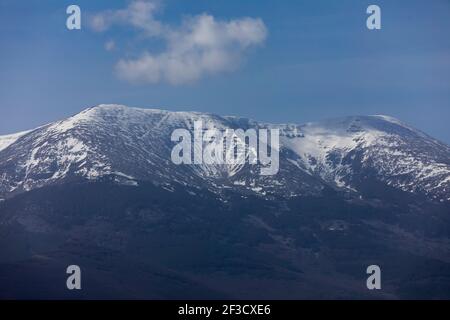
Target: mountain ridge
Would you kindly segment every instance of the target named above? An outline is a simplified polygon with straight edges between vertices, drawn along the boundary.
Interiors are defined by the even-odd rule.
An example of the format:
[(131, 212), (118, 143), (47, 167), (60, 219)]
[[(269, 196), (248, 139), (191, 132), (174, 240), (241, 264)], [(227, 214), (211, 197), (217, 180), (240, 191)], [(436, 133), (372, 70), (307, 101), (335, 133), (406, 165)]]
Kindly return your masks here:
[[(271, 124), (233, 116), (221, 116), (209, 113), (133, 108), (122, 105), (108, 105), (104, 104), (88, 108), (68, 118), (17, 134), (0, 136), (0, 169), (3, 174), (0, 181), (0, 195), (13, 194), (60, 181), (70, 176), (93, 180), (110, 175), (121, 184), (138, 185), (140, 180), (150, 180), (168, 186), (174, 181), (208, 188), (220, 193), (220, 189), (233, 188), (263, 196), (296, 196), (304, 194), (316, 194), (328, 186), (361, 195), (364, 182), (369, 179), (403, 191), (422, 194), (432, 200), (441, 201), (450, 201), (450, 147), (398, 120), (387, 115), (352, 116), (302, 124)], [(247, 165), (236, 167), (223, 165), (177, 166), (170, 162), (170, 151), (174, 144), (170, 140), (171, 131), (178, 128), (192, 129), (195, 120), (203, 120), (205, 128), (225, 129), (280, 128), (280, 159), (281, 172), (273, 177), (262, 177), (258, 175), (258, 168)]]

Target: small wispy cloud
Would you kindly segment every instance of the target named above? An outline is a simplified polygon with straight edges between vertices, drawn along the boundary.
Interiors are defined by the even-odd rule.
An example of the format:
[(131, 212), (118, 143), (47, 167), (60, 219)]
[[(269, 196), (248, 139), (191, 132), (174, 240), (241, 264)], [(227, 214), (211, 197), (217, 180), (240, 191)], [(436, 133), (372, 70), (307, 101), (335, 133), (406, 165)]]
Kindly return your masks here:
[(165, 49), (160, 53), (143, 52), (135, 59), (121, 59), (116, 66), (116, 71), (121, 78), (135, 82), (182, 84), (196, 81), (204, 76), (233, 70), (238, 67), (243, 56), (248, 48), (262, 44), (267, 36), (267, 29), (263, 21), (258, 18), (247, 18), (234, 19), (227, 21), (219, 20), (208, 14), (203, 14), (186, 18), (179, 27), (174, 27), (163, 23), (155, 18), (155, 14), (160, 10), (160, 3), (154, 0), (150, 1), (138, 0), (130, 3), (127, 8), (114, 11), (108, 11), (95, 15), (91, 20), (91, 25), (94, 30), (102, 32), (107, 30), (115, 25), (130, 25), (148, 37), (155, 37), (164, 41)]
[(109, 10), (93, 15), (89, 20), (89, 25), (94, 31), (101, 32), (106, 31), (115, 25), (130, 25), (141, 30), (145, 31), (148, 36), (158, 36), (162, 31), (162, 24), (153, 17), (161, 8), (160, 1), (156, 0), (134, 0), (126, 8), (117, 10)]
[(106, 42), (105, 45), (105, 50), (110, 51), (114, 50), (115, 48), (115, 41), (111, 40), (110, 40)]

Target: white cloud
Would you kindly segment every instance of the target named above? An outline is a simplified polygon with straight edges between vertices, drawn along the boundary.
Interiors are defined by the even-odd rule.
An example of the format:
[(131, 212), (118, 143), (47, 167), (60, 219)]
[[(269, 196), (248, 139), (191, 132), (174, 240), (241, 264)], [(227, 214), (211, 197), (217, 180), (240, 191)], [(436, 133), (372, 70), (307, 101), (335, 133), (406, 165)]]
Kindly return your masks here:
[(92, 29), (98, 32), (103, 32), (109, 29), (114, 25), (129, 25), (142, 30), (149, 36), (158, 36), (162, 31), (162, 24), (154, 18), (155, 13), (160, 9), (160, 3), (156, 0), (136, 0), (131, 2), (127, 8), (118, 10), (108, 10), (93, 16), (89, 19), (89, 24)]
[(165, 43), (165, 50), (158, 53), (145, 52), (135, 59), (121, 59), (116, 66), (116, 71), (121, 78), (135, 82), (147, 82), (151, 83), (166, 82), (172, 84), (182, 84), (195, 81), (206, 75), (229, 71), (237, 68), (246, 50), (251, 47), (262, 44), (265, 40), (267, 35), (266, 27), (261, 19), (249, 18), (244, 18), (227, 21), (217, 20), (213, 16), (206, 14), (195, 16), (185, 19), (181, 26), (176, 28), (162, 23), (154, 18), (154, 14), (160, 7), (157, 2), (139, 0), (132, 2), (126, 9), (105, 12), (93, 17), (91, 24), (95, 31), (105, 31), (115, 24), (130, 25), (136, 28), (148, 36), (162, 39)]

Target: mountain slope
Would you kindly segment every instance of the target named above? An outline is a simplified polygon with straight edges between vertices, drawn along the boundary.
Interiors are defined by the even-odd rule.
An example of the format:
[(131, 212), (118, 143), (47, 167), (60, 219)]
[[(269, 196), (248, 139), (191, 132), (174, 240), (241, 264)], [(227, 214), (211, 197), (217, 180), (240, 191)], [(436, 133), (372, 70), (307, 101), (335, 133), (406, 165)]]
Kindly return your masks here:
[[(51, 184), (77, 179), (95, 180), (108, 178), (123, 184), (138, 185), (140, 181), (151, 181), (170, 189), (173, 182), (209, 189), (221, 194), (226, 189), (232, 189), (265, 197), (276, 196), (286, 197), (310, 194), (317, 194), (330, 187), (367, 196), (363, 189), (368, 182), (382, 184), (402, 191), (416, 193), (437, 201), (450, 201), (450, 148), (420, 132), (390, 117), (380, 116), (351, 117), (301, 125), (276, 125), (260, 123), (246, 119), (191, 112), (173, 112), (151, 109), (139, 109), (116, 105), (101, 105), (86, 110), (68, 119), (53, 123), (28, 132), (2, 138), (4, 148), (0, 153), (0, 195), (5, 197)], [(176, 165), (172, 163), (170, 155), (174, 142), (170, 141), (171, 132), (177, 128), (193, 129), (193, 122), (202, 119), (205, 128), (225, 129), (280, 128), (280, 172), (273, 176), (259, 176), (258, 166), (218, 165)]]

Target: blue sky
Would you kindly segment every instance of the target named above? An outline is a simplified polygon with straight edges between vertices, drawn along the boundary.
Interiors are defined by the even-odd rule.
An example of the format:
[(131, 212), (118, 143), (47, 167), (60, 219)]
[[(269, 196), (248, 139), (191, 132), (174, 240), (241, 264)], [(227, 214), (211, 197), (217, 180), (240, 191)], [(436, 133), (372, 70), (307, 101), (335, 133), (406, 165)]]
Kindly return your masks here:
[[(89, 23), (92, 17), (114, 13), (129, 6), (131, 1), (36, 1), (0, 0), (0, 135), (32, 128), (74, 114), (87, 107), (102, 103), (115, 103), (141, 107), (153, 107), (174, 110), (192, 110), (248, 117), (263, 121), (299, 123), (347, 115), (386, 114), (396, 117), (450, 144), (450, 0), (419, 1), (311, 0), (298, 1), (252, 0), (241, 1), (221, 0), (162, 0), (152, 19), (168, 30), (151, 36), (142, 28), (120, 19), (111, 20), (108, 28), (99, 32)], [(191, 75), (184, 68), (172, 77), (163, 64), (164, 57), (174, 55), (167, 47), (174, 30), (182, 44), (184, 35), (189, 35), (189, 22), (202, 15), (213, 18), (218, 29), (214, 36), (222, 37), (221, 28), (247, 17), (254, 28), (247, 34), (240, 29), (233, 36), (220, 42), (218, 65), (195, 64), (192, 76), (178, 82), (180, 75)], [(137, 74), (118, 72), (119, 61), (139, 62), (147, 52), (160, 72), (160, 77), (148, 77), (149, 65)], [(78, 4), (82, 11), (82, 30), (69, 31), (66, 27), (66, 7), (71, 4)], [(366, 28), (366, 8), (371, 4), (380, 5), (382, 12), (382, 30), (370, 31)], [(258, 21), (263, 22), (264, 30), (258, 29)], [(106, 51), (105, 43), (115, 43)]]

